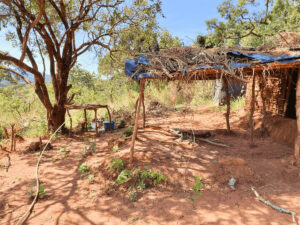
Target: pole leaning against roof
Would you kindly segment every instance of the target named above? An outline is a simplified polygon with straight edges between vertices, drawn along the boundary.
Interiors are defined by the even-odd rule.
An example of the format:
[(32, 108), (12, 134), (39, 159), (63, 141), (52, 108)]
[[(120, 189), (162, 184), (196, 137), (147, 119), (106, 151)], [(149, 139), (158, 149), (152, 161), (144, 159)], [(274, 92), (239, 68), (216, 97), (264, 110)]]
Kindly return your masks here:
[(135, 118), (134, 131), (132, 135), (132, 140), (130, 150), (130, 161), (132, 164), (133, 160), (134, 151), (135, 141), (137, 136), (138, 128), (138, 123), (140, 111), (141, 105), (144, 97), (145, 79), (141, 79), (140, 82), (140, 92), (138, 100), (137, 108)]
[(297, 133), (295, 141), (295, 150), (294, 154), (298, 162), (300, 159), (300, 66), (298, 69), (298, 79), (296, 89), (296, 106), (297, 124)]

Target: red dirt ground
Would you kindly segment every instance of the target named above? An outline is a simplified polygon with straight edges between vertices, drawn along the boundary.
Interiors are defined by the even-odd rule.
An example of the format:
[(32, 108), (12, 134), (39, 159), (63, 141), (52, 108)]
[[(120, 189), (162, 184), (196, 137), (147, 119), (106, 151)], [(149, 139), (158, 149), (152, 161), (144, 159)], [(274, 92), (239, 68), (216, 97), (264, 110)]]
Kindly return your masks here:
[[(225, 127), (225, 121), (223, 113), (203, 106), (192, 111), (188, 110), (184, 112), (161, 112), (149, 117), (147, 122), (148, 128), (142, 130), (138, 137), (135, 154), (136, 158), (135, 165), (140, 167), (146, 165), (155, 170), (160, 170), (168, 178), (165, 183), (139, 193), (137, 202), (129, 201), (128, 193), (125, 189), (114, 187), (112, 179), (108, 179), (107, 166), (113, 157), (128, 158), (130, 139), (121, 144), (117, 153), (113, 153), (111, 149), (120, 139), (120, 132), (104, 133), (99, 137), (95, 138), (93, 132), (71, 138), (62, 137), (52, 143), (54, 148), (45, 153), (40, 169), (40, 180), (44, 184), (47, 196), (37, 202), (26, 224), (119, 224), (180, 224), (184, 225), (197, 224), (261, 224), (280, 224), (284, 225), (294, 224), (290, 215), (281, 213), (270, 208), (257, 200), (251, 190), (252, 185), (266, 199), (274, 204), (293, 211), (300, 215), (300, 169), (294, 165), (292, 156), (293, 149), (275, 142), (270, 138), (255, 138), (256, 148), (249, 148), (249, 133), (238, 127), (240, 112), (233, 113), (231, 117), (234, 133), (226, 136)], [(30, 203), (27, 192), (32, 188), (35, 177), (35, 169), (38, 153), (24, 153), (24, 147), (33, 140), (27, 140), (17, 146), (18, 153), (11, 154), (12, 165), (6, 173), (5, 169), (0, 169), (0, 224), (15, 224), (18, 219), (27, 209)], [(209, 139), (215, 139), (231, 147), (225, 148), (216, 146), (203, 142), (192, 143), (188, 140), (181, 141), (167, 132), (172, 128), (179, 128), (210, 131), (214, 136)], [(191, 186), (195, 184), (195, 176), (201, 176), (203, 181), (203, 189), (200, 197), (193, 202), (189, 200), (192, 196)], [(91, 141), (96, 141), (97, 149), (92, 155), (84, 159), (77, 159), (85, 146), (84, 139)], [(87, 179), (80, 176), (78, 169), (79, 165), (84, 162), (88, 163), (95, 177), (94, 183), (89, 183)], [(70, 150), (70, 154), (66, 157), (60, 159), (61, 154), (58, 150), (63, 146)], [(236, 189), (232, 190), (227, 184), (231, 177), (237, 179)], [(6, 164), (6, 158), (1, 158), (0, 164)]]

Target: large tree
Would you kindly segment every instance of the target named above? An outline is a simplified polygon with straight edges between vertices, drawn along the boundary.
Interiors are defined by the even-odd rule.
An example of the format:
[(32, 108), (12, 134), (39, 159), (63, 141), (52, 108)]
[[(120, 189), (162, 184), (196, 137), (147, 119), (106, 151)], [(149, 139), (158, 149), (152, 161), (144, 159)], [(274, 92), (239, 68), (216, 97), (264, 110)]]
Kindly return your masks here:
[[(262, 1), (254, 0), (224, 0), (218, 7), (218, 11), (222, 19), (221, 21), (215, 18), (206, 21), (207, 26), (209, 33), (206, 37), (206, 46), (212, 46), (235, 45), (241, 44), (250, 47), (255, 47), (265, 43), (265, 41), (277, 34), (287, 31), (299, 31), (300, 19), (300, 6), (299, 1), (289, 0), (266, 0)], [(258, 4), (263, 2), (263, 5)]]
[[(65, 115), (66, 111), (64, 105), (69, 103), (72, 97), (67, 95), (72, 86), (68, 82), (69, 72), (73, 68), (77, 61), (78, 57), (90, 50), (100, 51), (113, 53), (118, 50), (114, 46), (119, 40), (119, 34), (131, 26), (140, 26), (140, 21), (146, 21), (161, 11), (160, 6), (160, 0), (55, 0), (0, 0), (0, 26), (1, 32), (6, 32), (7, 38), (13, 45), (21, 49), (21, 53), (19, 57), (13, 56), (8, 52), (4, 53), (0, 51), (0, 60), (9, 62), (14, 66), (0, 66), (0, 69), (10, 72), (23, 80), (34, 88), (35, 92), (46, 109), (48, 121), (48, 126), (54, 129), (58, 128), (65, 120)], [(46, 84), (45, 73), (49, 71), (53, 88), (54, 89), (55, 101), (51, 102)], [(31, 73), (35, 79), (28, 79), (26, 74)], [(27, 73), (20, 73), (17, 69), (21, 69)], [(42, 66), (38, 66), (41, 61)]]

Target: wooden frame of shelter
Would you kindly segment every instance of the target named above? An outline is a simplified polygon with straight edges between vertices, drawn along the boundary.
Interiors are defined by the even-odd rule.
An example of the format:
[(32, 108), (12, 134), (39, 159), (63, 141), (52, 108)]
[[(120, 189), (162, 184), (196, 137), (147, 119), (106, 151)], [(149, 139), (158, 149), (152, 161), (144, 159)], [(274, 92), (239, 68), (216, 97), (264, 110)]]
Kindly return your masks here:
[[(135, 142), (137, 137), (138, 131), (138, 125), (140, 110), (141, 105), (144, 104), (144, 95), (146, 80), (152, 80), (154, 79), (171, 81), (180, 80), (211, 80), (222, 79), (225, 89), (226, 95), (226, 99), (227, 111), (225, 115), (226, 120), (227, 132), (230, 133), (230, 95), (228, 91), (228, 80), (235, 80), (247, 83), (252, 77), (252, 88), (251, 86), (252, 93), (250, 115), (249, 124), (250, 122), (250, 146), (254, 146), (254, 122), (253, 118), (255, 109), (255, 96), (256, 76), (263, 73), (266, 70), (278, 70), (286, 68), (298, 68), (298, 81), (296, 85), (296, 103), (297, 127), (297, 135), (295, 140), (294, 151), (295, 158), (299, 161), (300, 159), (300, 61), (297, 62), (283, 64), (276, 62), (269, 63), (265, 64), (259, 63), (251, 64), (251, 66), (240, 68), (230, 72), (229, 70), (215, 69), (210, 68), (208, 69), (196, 70), (187, 74), (183, 75), (181, 73), (177, 72), (171, 74), (164, 70), (164, 77), (148, 77), (140, 78), (140, 91), (137, 104), (135, 120), (134, 127), (130, 149), (130, 162), (133, 162), (134, 154)], [(263, 116), (263, 121), (265, 120), (266, 114), (265, 112)], [(243, 74), (243, 77), (240, 77), (239, 74)], [(145, 124), (145, 116), (144, 120), (143, 124)]]
[(94, 111), (95, 115), (95, 119), (94, 117), (96, 128), (95, 127), (96, 132), (96, 136), (98, 136), (98, 125), (97, 110), (101, 108), (105, 108), (107, 111), (109, 116), (110, 128), (111, 130), (111, 114), (109, 109), (107, 105), (101, 105), (87, 104), (85, 105), (65, 105), (65, 108), (69, 117), (70, 121), (70, 126), (69, 135), (73, 134), (72, 133), (72, 118), (70, 112), (70, 110), (84, 110), (85, 124), (85, 128), (87, 131), (87, 115), (86, 111), (89, 110), (90, 110)]

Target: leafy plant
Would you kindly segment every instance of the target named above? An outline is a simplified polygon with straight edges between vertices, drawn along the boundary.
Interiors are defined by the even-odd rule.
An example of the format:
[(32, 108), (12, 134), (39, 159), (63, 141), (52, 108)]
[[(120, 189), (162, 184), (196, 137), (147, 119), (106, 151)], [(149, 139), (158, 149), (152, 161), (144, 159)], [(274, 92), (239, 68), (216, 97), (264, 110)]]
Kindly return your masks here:
[(45, 188), (43, 184), (40, 184), (38, 190), (39, 194), (39, 198), (40, 197), (42, 198), (46, 195), (47, 191), (45, 191)]
[(112, 150), (113, 154), (114, 153), (118, 152), (119, 148), (118, 145), (115, 145)]
[(114, 160), (110, 163), (110, 164), (109, 166), (111, 170), (118, 170), (116, 171), (121, 172), (124, 168), (124, 160), (123, 160), (119, 158), (118, 158)]
[(201, 194), (201, 192), (200, 192), (202, 189), (203, 184), (202, 183), (202, 178), (200, 176), (196, 176), (195, 181), (195, 185), (191, 187), (193, 191), (194, 197), (194, 199), (192, 196), (191, 201), (194, 202), (195, 200), (195, 199), (199, 198)]
[(83, 175), (88, 175), (90, 171), (88, 165), (85, 163), (83, 163), (79, 166), (78, 171)]
[(92, 174), (88, 174), (87, 177), (87, 178), (89, 182), (89, 183), (93, 183), (95, 178), (96, 177)]
[(116, 180), (115, 183), (116, 185), (120, 185), (129, 181), (130, 179), (131, 181), (131, 177), (130, 175), (131, 171), (129, 170), (123, 170), (119, 175)]
[(133, 133), (133, 128), (131, 127), (129, 127), (123, 132), (123, 136), (126, 137), (130, 137)]

